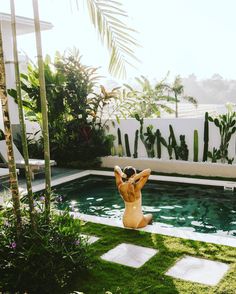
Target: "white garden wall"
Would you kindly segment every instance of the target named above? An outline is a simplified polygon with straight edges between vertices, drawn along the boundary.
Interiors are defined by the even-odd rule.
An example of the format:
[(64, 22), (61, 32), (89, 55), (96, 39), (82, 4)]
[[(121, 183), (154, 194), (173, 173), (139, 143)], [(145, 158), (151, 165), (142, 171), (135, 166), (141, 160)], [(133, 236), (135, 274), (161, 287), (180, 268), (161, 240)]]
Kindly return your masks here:
[[(185, 135), (185, 140), (189, 150), (189, 161), (193, 161), (193, 142), (194, 130), (197, 129), (198, 131), (199, 153), (198, 159), (200, 163), (203, 157), (204, 137), (204, 118), (158, 118), (154, 119), (144, 119), (144, 132), (146, 132), (146, 127), (149, 125), (153, 125), (153, 130), (160, 129), (162, 137), (164, 137), (168, 142), (169, 132), (169, 125), (171, 124), (173, 128), (176, 139), (178, 143), (180, 142), (179, 137), (181, 135)], [(124, 155), (126, 155), (125, 146), (124, 134), (127, 133), (129, 137), (129, 140), (131, 155), (133, 155), (134, 149), (134, 145), (135, 131), (140, 128), (139, 122), (135, 119), (121, 119), (120, 124), (115, 121), (115, 128), (110, 122), (108, 133), (116, 136), (115, 145), (116, 148), (118, 144), (117, 137), (117, 129), (120, 128), (122, 137), (122, 144), (124, 151)], [(220, 143), (220, 139), (219, 130), (213, 123), (209, 122), (209, 151), (212, 151), (213, 147), (219, 148)], [(235, 133), (231, 139), (229, 147), (229, 158), (235, 157), (236, 143), (236, 138)], [(138, 145), (138, 157), (147, 157), (146, 151), (144, 145), (139, 138)], [(162, 146), (162, 159), (169, 159), (168, 153), (166, 147)], [(155, 146), (155, 156), (156, 154), (156, 144)], [(236, 159), (233, 161), (236, 162)]]

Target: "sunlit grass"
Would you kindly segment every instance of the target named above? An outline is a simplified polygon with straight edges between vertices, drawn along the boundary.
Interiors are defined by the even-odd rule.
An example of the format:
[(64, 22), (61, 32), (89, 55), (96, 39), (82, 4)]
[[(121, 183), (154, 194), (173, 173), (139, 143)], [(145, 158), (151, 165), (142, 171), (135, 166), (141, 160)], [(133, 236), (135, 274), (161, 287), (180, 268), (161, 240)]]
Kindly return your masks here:
[[(90, 246), (96, 260), (95, 265), (85, 277), (79, 277), (72, 286), (72, 290), (79, 290), (85, 293), (105, 293), (109, 291), (113, 293), (134, 293), (161, 294), (166, 293), (170, 294), (179, 293), (197, 293), (202, 294), (207, 293), (236, 294), (236, 248), (171, 237), (143, 232), (134, 230), (130, 230), (90, 223), (83, 225), (83, 233), (97, 236), (101, 238), (95, 243)], [(186, 255), (194, 256), (224, 262), (230, 264), (230, 269), (226, 275), (217, 286), (213, 287), (171, 278), (164, 273), (179, 259)], [(122, 242), (159, 249), (158, 253), (140, 268), (136, 269), (113, 263), (107, 262), (101, 259), (100, 256)], [(209, 273), (209, 275), (214, 275), (214, 273)]]

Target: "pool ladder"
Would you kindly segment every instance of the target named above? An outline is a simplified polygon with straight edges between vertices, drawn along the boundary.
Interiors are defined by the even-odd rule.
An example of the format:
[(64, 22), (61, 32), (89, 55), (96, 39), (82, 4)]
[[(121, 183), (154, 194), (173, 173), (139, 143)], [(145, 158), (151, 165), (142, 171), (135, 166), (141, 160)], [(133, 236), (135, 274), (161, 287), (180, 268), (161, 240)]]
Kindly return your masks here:
[(233, 192), (235, 187), (235, 183), (226, 183), (225, 187), (224, 185), (224, 190), (227, 191), (232, 191)]

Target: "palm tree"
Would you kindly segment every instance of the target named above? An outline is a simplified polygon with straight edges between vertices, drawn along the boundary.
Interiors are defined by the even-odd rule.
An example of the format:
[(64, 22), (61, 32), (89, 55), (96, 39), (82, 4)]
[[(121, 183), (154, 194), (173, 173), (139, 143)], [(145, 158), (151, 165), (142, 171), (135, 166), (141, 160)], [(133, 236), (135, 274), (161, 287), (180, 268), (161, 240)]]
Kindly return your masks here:
[(29, 163), (29, 157), (28, 150), (26, 133), (26, 129), (24, 119), (23, 106), (21, 92), (20, 74), (19, 69), (18, 52), (17, 48), (16, 29), (15, 6), (14, 0), (10, 0), (11, 8), (11, 20), (12, 26), (13, 44), (14, 62), (15, 70), (16, 90), (18, 106), (19, 115), (19, 119), (21, 127), (21, 136), (22, 140), (23, 154), (25, 162), (25, 170), (27, 189), (27, 194), (29, 201), (29, 210), (32, 227), (35, 229), (34, 210), (33, 195), (32, 190), (31, 175)]
[(175, 79), (173, 85), (169, 86), (170, 85), (166, 85), (167, 89), (174, 94), (175, 104), (175, 113), (176, 119), (178, 116), (178, 102), (180, 101), (179, 99), (181, 98), (197, 106), (197, 101), (194, 97), (190, 96), (188, 96), (184, 95), (184, 87), (182, 83), (181, 77), (178, 74)]
[(175, 112), (168, 106), (166, 102), (172, 102), (175, 100), (163, 92), (165, 92), (164, 81), (165, 79), (153, 85), (151, 83), (145, 76), (141, 76), (134, 79), (138, 82), (138, 84), (141, 90), (134, 88), (127, 84), (123, 84), (129, 91), (125, 91), (125, 95), (127, 102), (129, 105), (129, 115), (132, 117), (136, 117), (138, 114), (140, 118), (144, 118), (161, 117), (161, 110), (170, 113)]
[(0, 99), (2, 104), (3, 118), (4, 122), (5, 136), (7, 148), (8, 158), (8, 164), (10, 176), (10, 185), (12, 196), (14, 214), (16, 218), (16, 223), (17, 235), (19, 236), (21, 229), (21, 219), (20, 202), (20, 198), (18, 186), (18, 182), (15, 162), (13, 148), (13, 144), (10, 119), (8, 104), (8, 99), (6, 91), (6, 84), (5, 71), (3, 51), (2, 37), (1, 26), (0, 29)]

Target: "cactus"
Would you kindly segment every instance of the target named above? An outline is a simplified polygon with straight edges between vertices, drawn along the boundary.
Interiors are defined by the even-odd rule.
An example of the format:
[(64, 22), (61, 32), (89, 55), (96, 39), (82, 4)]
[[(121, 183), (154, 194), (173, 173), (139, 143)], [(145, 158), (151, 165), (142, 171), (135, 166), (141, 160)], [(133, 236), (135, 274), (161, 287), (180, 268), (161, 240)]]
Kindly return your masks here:
[(222, 158), (221, 157), (220, 152), (220, 150), (219, 150), (214, 147), (212, 152), (208, 151), (208, 157), (212, 159), (212, 163), (216, 163), (218, 159)]
[(208, 151), (209, 135), (209, 127), (208, 116), (208, 112), (206, 112), (205, 115), (204, 130), (204, 143), (203, 158), (203, 162), (207, 161)]
[(163, 145), (164, 146), (166, 147), (169, 155), (169, 158), (170, 160), (173, 159), (172, 156), (173, 151), (172, 142), (172, 138), (170, 135), (168, 138), (168, 144), (166, 141), (162, 136), (160, 139), (160, 140)]
[(228, 160), (228, 151), (229, 143), (233, 134), (236, 132), (236, 112), (231, 111), (229, 110), (227, 114), (219, 115), (218, 117), (214, 119), (211, 117), (208, 118), (209, 121), (214, 122), (214, 123), (219, 129), (221, 140), (220, 147), (219, 147), (221, 162), (225, 164), (226, 160), (231, 164), (231, 160)]
[(122, 145), (121, 134), (120, 128), (117, 129), (118, 141), (118, 145)]
[(114, 146), (112, 146), (111, 149), (111, 155), (114, 156), (116, 155), (116, 150)]
[(187, 161), (188, 159), (189, 151), (187, 145), (185, 141), (185, 135), (180, 135), (180, 146), (177, 146), (177, 151), (179, 152), (177, 152), (180, 159)]
[(172, 147), (174, 149), (175, 155), (176, 160), (180, 159), (179, 158), (178, 153), (178, 148), (174, 133), (173, 129), (171, 125), (169, 125), (170, 134)]
[(156, 132), (157, 146), (156, 144), (157, 148), (157, 156), (160, 160), (161, 156), (161, 133), (159, 129), (157, 129)]
[(147, 130), (145, 134), (144, 135), (146, 136), (145, 143), (146, 148), (148, 156), (149, 157), (153, 158), (154, 156), (155, 158), (154, 145), (156, 136), (155, 133), (151, 132), (153, 131), (153, 127), (154, 126), (150, 125), (147, 128)]
[(138, 151), (137, 153), (138, 147), (138, 140), (139, 132), (140, 131), (136, 130), (135, 135), (134, 148), (134, 152), (133, 157), (136, 158), (138, 157)]
[(123, 150), (121, 136), (121, 132), (119, 128), (117, 129), (118, 141), (118, 151), (117, 149), (118, 153), (118, 156), (121, 157), (123, 156)]
[(125, 140), (125, 144), (126, 152), (127, 157), (131, 157), (131, 155), (129, 143), (129, 139), (128, 134), (125, 134), (124, 136)]
[[(138, 120), (140, 124), (140, 138), (145, 147), (148, 157), (153, 157), (155, 156), (154, 149), (155, 134), (152, 133), (153, 126), (151, 126), (151, 125), (147, 127), (147, 131), (144, 135), (143, 132), (143, 127), (144, 119), (139, 117), (138, 113), (137, 115), (136, 113), (135, 116), (136, 120)], [(146, 135), (146, 140), (145, 138)]]
[(198, 162), (198, 131), (196, 130), (194, 130), (194, 148), (193, 152), (194, 150), (193, 154), (194, 152), (193, 160), (194, 162)]

